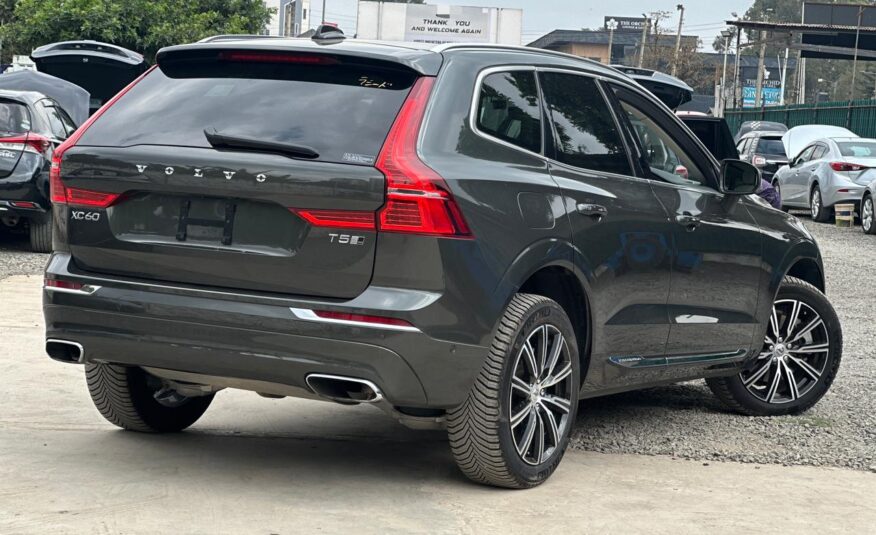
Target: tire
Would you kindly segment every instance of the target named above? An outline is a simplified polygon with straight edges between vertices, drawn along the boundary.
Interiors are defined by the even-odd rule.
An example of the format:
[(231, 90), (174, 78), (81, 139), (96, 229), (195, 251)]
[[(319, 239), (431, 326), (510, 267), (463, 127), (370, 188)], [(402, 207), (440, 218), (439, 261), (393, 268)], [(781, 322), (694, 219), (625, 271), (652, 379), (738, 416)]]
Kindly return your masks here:
[(138, 367), (129, 367), (110, 364), (85, 364), (85, 371), (89, 392), (96, 407), (103, 417), (113, 424), (127, 430), (152, 433), (177, 432), (189, 427), (199, 419), (210, 405), (215, 394), (200, 397), (182, 398), (172, 405), (162, 404), (155, 399), (154, 394), (162, 387), (159, 380)]
[(810, 194), (810, 212), (813, 221), (824, 223), (830, 219), (830, 209), (823, 206), (823, 199), (819, 187), (816, 185), (812, 190)]
[(51, 209), (46, 214), (45, 220), (41, 222), (29, 221), (29, 238), (32, 252), (47, 253), (52, 252), (52, 232), (53, 226)]
[[(580, 375), (578, 349), (572, 325), (564, 310), (553, 300), (538, 295), (516, 294), (506, 309), (484, 364), (466, 400), (448, 414), (447, 421), (451, 450), (460, 469), (471, 480), (484, 484), (517, 489), (534, 487), (545, 481), (555, 470), (563, 457), (576, 416)], [(555, 353), (552, 349), (544, 359), (540, 349), (549, 346), (560, 349)], [(540, 370), (538, 378), (533, 380), (533, 369)], [(526, 355), (535, 353), (535, 359), (528, 359)], [(512, 416), (519, 417), (512, 426)]]
[(876, 234), (876, 207), (874, 204), (873, 197), (868, 194), (863, 198), (861, 208), (861, 220), (862, 230), (867, 234)]
[(774, 180), (772, 184), (776, 190), (778, 194), (781, 203), (780, 210), (786, 213), (791, 209), (782, 202), (783, 198), (781, 191), (781, 186), (778, 180)]
[[(838, 371), (842, 353), (842, 331), (837, 315), (827, 298), (817, 288), (799, 279), (786, 276), (779, 291), (773, 308), (775, 321), (771, 318), (764, 344), (757, 358), (747, 364), (740, 373), (730, 377), (708, 379), (707, 383), (715, 395), (730, 409), (746, 415), (769, 416), (803, 413), (817, 403), (829, 389)], [(793, 341), (796, 336), (802, 336), (802, 342)], [(807, 331), (814, 323), (815, 327)]]

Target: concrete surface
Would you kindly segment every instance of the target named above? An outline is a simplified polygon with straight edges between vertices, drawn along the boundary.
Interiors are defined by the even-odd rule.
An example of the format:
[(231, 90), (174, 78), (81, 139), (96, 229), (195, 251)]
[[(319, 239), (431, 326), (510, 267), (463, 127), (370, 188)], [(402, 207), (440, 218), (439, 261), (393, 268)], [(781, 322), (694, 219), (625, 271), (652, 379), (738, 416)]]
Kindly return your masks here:
[(264, 399), (248, 392), (220, 392), (203, 419), (185, 434), (157, 436), (122, 432), (103, 421), (89, 401), (81, 367), (52, 362), (43, 353), (39, 276), (16, 276), (0, 281), (0, 337), (5, 349), (0, 364), (2, 415), (0, 419), (0, 534), (37, 533), (425, 533), (520, 533), (533, 530), (584, 533), (622, 532), (682, 533), (759, 531), (863, 533), (876, 527), (876, 474), (842, 469), (685, 461), (662, 457), (570, 452), (548, 484), (528, 491), (507, 491), (471, 485), (456, 471), (443, 433), (406, 430), (372, 407), (344, 407), (322, 402)]

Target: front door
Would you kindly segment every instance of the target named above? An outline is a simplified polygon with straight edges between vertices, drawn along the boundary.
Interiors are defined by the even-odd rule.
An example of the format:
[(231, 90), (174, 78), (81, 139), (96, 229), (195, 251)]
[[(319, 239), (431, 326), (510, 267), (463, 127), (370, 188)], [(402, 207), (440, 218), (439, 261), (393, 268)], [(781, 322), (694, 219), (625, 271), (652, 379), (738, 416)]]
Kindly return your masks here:
[(618, 387), (663, 379), (663, 366), (649, 366), (663, 357), (669, 330), (666, 308), (671, 262), (671, 235), (666, 224), (667, 216), (647, 180), (635, 177), (624, 138), (599, 86), (593, 78), (571, 72), (543, 71), (538, 75), (551, 120), (552, 149), (550, 171), (563, 193), (577, 255), (576, 262), (590, 283), (590, 307), (593, 327), (590, 364), (584, 389)]
[[(667, 113), (638, 93), (618, 87), (615, 92), (631, 133), (642, 151), (641, 170), (651, 181), (653, 190), (668, 215), (673, 228), (673, 266), (668, 308), (670, 331), (666, 349), (668, 373), (679, 377), (693, 374), (696, 368), (743, 359), (749, 351), (757, 323), (755, 317), (761, 268), (761, 239), (757, 224), (747, 209), (745, 197), (724, 195), (717, 191), (717, 170), (714, 164)], [(678, 163), (674, 171), (663, 163), (667, 158)]]

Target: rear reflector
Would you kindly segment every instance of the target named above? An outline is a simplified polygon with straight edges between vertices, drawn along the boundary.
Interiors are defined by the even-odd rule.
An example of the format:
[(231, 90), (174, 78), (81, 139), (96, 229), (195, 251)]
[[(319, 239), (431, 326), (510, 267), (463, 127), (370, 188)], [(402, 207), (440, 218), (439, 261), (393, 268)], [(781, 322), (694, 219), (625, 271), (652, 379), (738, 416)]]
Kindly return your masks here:
[(326, 311), (314, 311), (315, 315), (321, 318), (326, 319), (364, 323), (404, 327), (413, 327), (413, 325), (407, 321), (396, 318), (356, 314), (342, 312)]
[(11, 201), (10, 204), (14, 207), (18, 208), (31, 209), (37, 208), (36, 203), (28, 201)]
[(305, 64), (312, 65), (335, 65), (339, 63), (338, 59), (332, 56), (316, 54), (291, 54), (283, 52), (274, 53), (269, 52), (227, 51), (219, 52), (218, 59), (225, 61), (267, 63)]
[(81, 290), (85, 285), (81, 283), (77, 282), (68, 281), (53, 279), (44, 279), (44, 287), (53, 288), (57, 288), (67, 290)]
[(445, 182), (440, 175), (420, 160), (417, 150), (417, 142), (427, 103), (435, 79), (431, 77), (421, 77), (415, 82), (392, 127), (377, 159), (376, 168), (384, 174), (387, 188), (386, 203), (378, 214), (378, 227), (380, 231), (462, 238), (471, 238), (471, 232)]
[(851, 172), (862, 171), (868, 169), (868, 167), (862, 165), (844, 162), (833, 162), (829, 164), (834, 171), (847, 172)]
[[(92, 115), (64, 142), (53, 152), (50, 170), (50, 199), (53, 204), (66, 204), (70, 199), (61, 178), (61, 165), (64, 153), (76, 144), (83, 134), (103, 113), (113, 105), (133, 87), (157, 67), (153, 66), (133, 81), (108, 101)], [(86, 193), (82, 198), (90, 198), (91, 202), (98, 202), (98, 197), (86, 195), (96, 193), (85, 190), (77, 190)], [(118, 194), (97, 194), (106, 196), (115, 195), (106, 205), (107, 207), (118, 198)], [(99, 206), (107, 200), (105, 198), (98, 204), (83, 204), (87, 206)]]
[(344, 229), (360, 229), (373, 230), (376, 228), (375, 219), (375, 213), (367, 211), (327, 210), (306, 210), (290, 208), (290, 210), (314, 226)]

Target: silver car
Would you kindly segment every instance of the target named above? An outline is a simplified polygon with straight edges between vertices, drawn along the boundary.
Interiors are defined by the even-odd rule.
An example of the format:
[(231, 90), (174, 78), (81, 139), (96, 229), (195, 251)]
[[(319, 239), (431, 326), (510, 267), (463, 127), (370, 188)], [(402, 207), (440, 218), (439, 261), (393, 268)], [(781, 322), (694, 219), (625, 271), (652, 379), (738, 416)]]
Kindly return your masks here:
[(865, 172), (857, 181), (862, 182), (869, 181), (869, 185), (864, 191), (861, 201), (861, 207), (860, 212), (862, 228), (866, 234), (876, 234), (876, 205), (874, 205), (874, 198), (876, 198), (876, 167)]
[(802, 149), (789, 165), (778, 170), (776, 174), (776, 182), (781, 193), (783, 208), (808, 208), (811, 212), (812, 220), (826, 222), (833, 218), (833, 206), (839, 203), (851, 203), (860, 209), (860, 202), (866, 188), (872, 180), (873, 175), (868, 170), (872, 167), (876, 167), (876, 140), (854, 137), (832, 137), (815, 140)]

